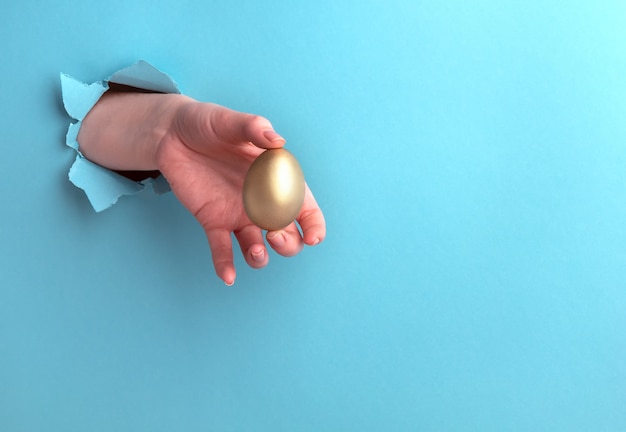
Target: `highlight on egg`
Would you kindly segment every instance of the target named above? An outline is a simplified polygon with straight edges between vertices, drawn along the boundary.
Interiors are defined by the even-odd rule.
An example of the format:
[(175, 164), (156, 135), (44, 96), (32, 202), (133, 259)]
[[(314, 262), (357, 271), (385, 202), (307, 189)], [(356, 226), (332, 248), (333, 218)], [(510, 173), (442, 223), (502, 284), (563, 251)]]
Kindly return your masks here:
[(283, 148), (266, 150), (254, 160), (245, 177), (243, 188), (243, 202), (246, 213), (251, 221), (256, 225), (266, 230), (278, 230), (286, 227), (296, 218), (302, 208), (305, 192), (305, 182), (302, 170), (297, 160), (290, 152)]

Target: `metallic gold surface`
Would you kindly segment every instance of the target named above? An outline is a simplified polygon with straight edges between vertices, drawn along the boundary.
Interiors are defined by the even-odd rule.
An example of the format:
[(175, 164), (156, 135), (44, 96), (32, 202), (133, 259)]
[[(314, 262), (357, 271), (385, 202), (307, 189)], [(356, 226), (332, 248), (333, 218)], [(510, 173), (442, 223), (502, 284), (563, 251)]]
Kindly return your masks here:
[(304, 200), (305, 184), (303, 173), (298, 162), (290, 152), (282, 148), (280, 149), (268, 149), (259, 156), (250, 167), (246, 175), (243, 188), (243, 202), (245, 211), (252, 222), (256, 225), (267, 230), (276, 230), (284, 228), (294, 220), (300, 211)]

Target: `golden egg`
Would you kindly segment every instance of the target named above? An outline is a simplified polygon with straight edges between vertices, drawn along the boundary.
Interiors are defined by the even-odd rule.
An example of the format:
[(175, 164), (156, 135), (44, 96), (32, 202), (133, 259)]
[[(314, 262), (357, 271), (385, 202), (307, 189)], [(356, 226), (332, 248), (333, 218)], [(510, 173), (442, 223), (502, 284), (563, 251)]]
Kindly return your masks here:
[(267, 150), (257, 157), (250, 167), (245, 177), (243, 189), (243, 202), (246, 213), (251, 221), (256, 225), (267, 230), (276, 230), (284, 228), (296, 218), (303, 205), (305, 190), (305, 183), (303, 173), (299, 164), (295, 157), (287, 150), (282, 148)]

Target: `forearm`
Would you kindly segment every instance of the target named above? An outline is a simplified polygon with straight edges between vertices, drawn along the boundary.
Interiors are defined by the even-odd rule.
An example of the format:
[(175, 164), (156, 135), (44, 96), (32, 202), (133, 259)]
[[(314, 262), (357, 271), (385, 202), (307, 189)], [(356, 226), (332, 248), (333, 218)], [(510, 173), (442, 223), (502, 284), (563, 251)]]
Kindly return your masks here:
[(131, 170), (144, 171), (157, 170), (156, 154), (160, 143), (170, 130), (175, 114), (180, 106), (193, 100), (187, 97), (176, 94), (136, 93), (107, 92), (92, 109), (83, 121), (77, 139), (81, 153), (89, 160), (110, 169), (117, 170)]

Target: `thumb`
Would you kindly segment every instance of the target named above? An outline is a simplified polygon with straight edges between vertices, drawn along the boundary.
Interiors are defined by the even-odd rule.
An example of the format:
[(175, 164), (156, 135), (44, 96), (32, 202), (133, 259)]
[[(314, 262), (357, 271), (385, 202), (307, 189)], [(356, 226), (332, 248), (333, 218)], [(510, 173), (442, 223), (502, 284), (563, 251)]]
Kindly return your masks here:
[(242, 142), (252, 142), (256, 147), (267, 149), (283, 147), (285, 143), (285, 139), (274, 130), (270, 121), (264, 117), (257, 115), (239, 112), (217, 105), (213, 105), (209, 117), (209, 128), (216, 137), (226, 142), (234, 144), (238, 144)]
[(240, 112), (212, 103), (194, 102), (184, 106), (176, 122), (177, 133), (189, 147), (202, 153), (206, 150), (206, 145), (210, 143), (221, 142), (234, 145), (251, 142), (256, 146), (265, 149), (284, 147), (285, 139), (275, 132), (270, 121), (261, 116)]

